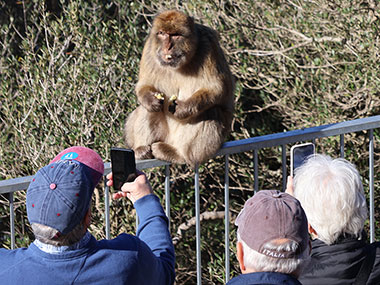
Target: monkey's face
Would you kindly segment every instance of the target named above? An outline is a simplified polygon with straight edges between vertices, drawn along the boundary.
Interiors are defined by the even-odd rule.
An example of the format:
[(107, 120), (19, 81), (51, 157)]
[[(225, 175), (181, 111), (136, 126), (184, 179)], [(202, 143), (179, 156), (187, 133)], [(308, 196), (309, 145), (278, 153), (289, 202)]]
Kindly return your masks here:
[(197, 38), (194, 32), (194, 24), (193, 19), (180, 12), (176, 11), (169, 11), (161, 14), (155, 19), (152, 30), (151, 37), (154, 37), (154, 49), (158, 61), (161, 66), (177, 69), (183, 66), (191, 60), (196, 50), (197, 42)]
[(187, 60), (188, 48), (186, 42), (186, 38), (182, 34), (176, 33), (168, 33), (164, 31), (160, 30), (156, 35), (158, 44), (157, 52), (157, 56), (159, 63), (163, 66), (168, 66), (173, 68), (177, 68), (182, 66)]

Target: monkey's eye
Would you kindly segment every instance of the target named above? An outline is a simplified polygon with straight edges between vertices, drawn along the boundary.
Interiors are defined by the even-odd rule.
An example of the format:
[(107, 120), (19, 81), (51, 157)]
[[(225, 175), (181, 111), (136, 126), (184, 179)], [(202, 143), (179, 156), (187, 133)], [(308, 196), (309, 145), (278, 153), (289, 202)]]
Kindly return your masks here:
[(175, 33), (170, 35), (172, 39), (178, 40), (179, 39), (183, 36), (182, 35), (178, 33)]
[(157, 34), (157, 38), (161, 40), (165, 40), (163, 39), (167, 38), (168, 34), (166, 32), (162, 31), (158, 31)]

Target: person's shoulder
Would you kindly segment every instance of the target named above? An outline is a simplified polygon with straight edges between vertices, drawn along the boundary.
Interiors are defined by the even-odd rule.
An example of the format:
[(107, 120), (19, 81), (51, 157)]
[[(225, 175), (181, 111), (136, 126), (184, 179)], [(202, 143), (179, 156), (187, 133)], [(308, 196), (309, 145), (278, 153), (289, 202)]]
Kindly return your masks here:
[(0, 248), (0, 260), (5, 259), (3, 258), (19, 257), (27, 252), (28, 248), (24, 248), (12, 249), (14, 250), (10, 249)]
[(369, 250), (374, 250), (376, 255), (375, 256), (374, 262), (372, 268), (367, 284), (371, 285), (380, 284), (380, 242), (373, 242), (373, 243), (366, 245), (371, 249)]
[(372, 243), (367, 245), (370, 249), (371, 250), (375, 251), (376, 255), (375, 264), (380, 267), (380, 242), (374, 242)]
[(30, 250), (27, 249), (29, 248), (22, 248), (11, 250), (0, 248), (0, 262), (2, 265), (0, 268), (0, 276), (7, 272), (12, 272), (13, 269), (16, 273), (17, 271), (17, 266), (29, 260), (32, 255)]
[(0, 258), (4, 256), (13, 256), (22, 255), (27, 253), (29, 248), (27, 247), (23, 247), (19, 248), (13, 249), (0, 248)]
[(120, 250), (137, 250), (140, 246), (141, 240), (137, 237), (133, 235), (123, 233), (114, 238), (109, 240), (105, 239), (97, 241), (97, 245), (98, 249)]
[(244, 285), (265, 284), (279, 284), (298, 285), (302, 284), (294, 277), (290, 275), (282, 273), (272, 272), (256, 272), (254, 273), (240, 274), (239, 276), (235, 277), (229, 281), (226, 285)]
[(380, 242), (374, 242), (369, 245), (372, 246), (374, 248), (379, 249), (380, 247)]
[(249, 282), (253, 281), (251, 280), (252, 278), (246, 274), (241, 274), (229, 280), (226, 284), (227, 285), (231, 285), (248, 284), (254, 284), (252, 283), (247, 283), (249, 280)]
[(372, 250), (376, 252), (376, 259), (380, 259), (380, 242), (373, 242), (366, 245), (366, 247), (370, 250)]

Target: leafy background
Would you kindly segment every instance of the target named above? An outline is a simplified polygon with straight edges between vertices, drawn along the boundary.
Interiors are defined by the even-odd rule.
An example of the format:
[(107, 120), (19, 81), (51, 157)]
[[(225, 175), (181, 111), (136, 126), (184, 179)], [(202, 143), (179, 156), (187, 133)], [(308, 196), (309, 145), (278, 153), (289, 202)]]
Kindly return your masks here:
[[(109, 152), (111, 146), (123, 146), (122, 129), (126, 116), (137, 106), (134, 91), (142, 49), (154, 16), (161, 10), (176, 8), (186, 12), (198, 21), (217, 30), (237, 85), (235, 95), (236, 109), (231, 134), (227, 140), (237, 140), (262, 135), (377, 115), (380, 110), (380, 77), (378, 65), (380, 58), (380, 3), (374, 0), (352, 1), (345, 0), (281, 1), (244, 0), (230, 1), (215, 0), (165, 1), (77, 0), (17, 1), (0, 1), (0, 179), (8, 179), (33, 174), (61, 150), (71, 145), (82, 145), (95, 149), (106, 161), (110, 161)], [(216, 218), (202, 221), (202, 279), (205, 284), (220, 284), (224, 282), (224, 268), (223, 220)], [(190, 220), (194, 215), (193, 171), (184, 165), (171, 165), (171, 229), (174, 237), (180, 225)], [(217, 213), (224, 210), (223, 199), (224, 159), (218, 156), (200, 167), (201, 212)], [(231, 214), (233, 219), (253, 190), (253, 153), (248, 152), (230, 157)], [(190, 226), (177, 241), (176, 248), (177, 284), (194, 284), (196, 280), (195, 229)], [(259, 151), (259, 189), (282, 189), (281, 150), (273, 148)], [(368, 191), (368, 137), (366, 132), (345, 135), (346, 158), (356, 164), (362, 173), (366, 191)], [(134, 210), (127, 201), (113, 201), (111, 207), (111, 231), (113, 236), (125, 231), (134, 233)], [(33, 238), (25, 214), (25, 191), (16, 194), (17, 246), (27, 246)], [(95, 192), (94, 205), (97, 209), (90, 231), (98, 238), (104, 238), (103, 190), (100, 186)], [(9, 209), (6, 195), (0, 198), (0, 216), (1, 246), (9, 249)], [(339, 137), (316, 140), (317, 150), (335, 156), (339, 155)], [(378, 146), (379, 134), (375, 129), (375, 158), (376, 220), (379, 215), (379, 150)], [(147, 170), (156, 192), (163, 198), (164, 177), (162, 168)], [(239, 273), (233, 253), (231, 259), (231, 276)], [(232, 225), (230, 250), (234, 250), (235, 233)]]

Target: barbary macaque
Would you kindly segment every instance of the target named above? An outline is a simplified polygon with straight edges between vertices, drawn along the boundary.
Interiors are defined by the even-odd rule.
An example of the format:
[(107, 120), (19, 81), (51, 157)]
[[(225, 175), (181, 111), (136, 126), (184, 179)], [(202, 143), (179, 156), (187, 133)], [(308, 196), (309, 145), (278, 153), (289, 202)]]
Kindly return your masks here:
[(174, 9), (160, 14), (154, 19), (152, 28), (144, 47), (140, 65), (139, 77), (136, 87), (137, 98), (140, 104), (128, 117), (124, 129), (124, 138), (127, 146), (135, 150), (136, 159), (143, 159), (154, 158), (180, 164), (186, 163), (193, 167), (198, 164), (202, 163), (213, 156), (221, 146), (230, 131), (234, 108), (234, 81), (223, 52), (219, 44), (216, 32), (208, 27), (194, 23), (194, 19), (181, 12)]

